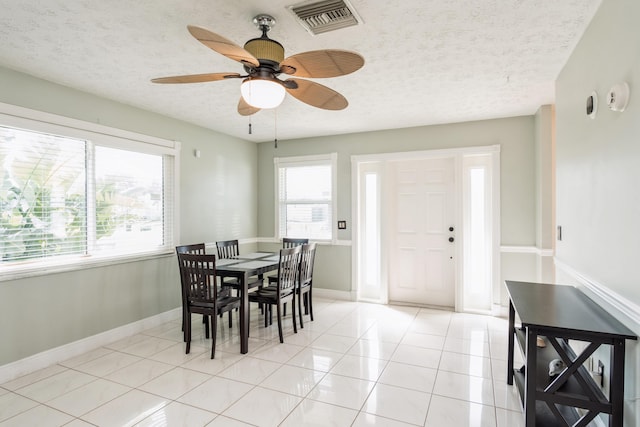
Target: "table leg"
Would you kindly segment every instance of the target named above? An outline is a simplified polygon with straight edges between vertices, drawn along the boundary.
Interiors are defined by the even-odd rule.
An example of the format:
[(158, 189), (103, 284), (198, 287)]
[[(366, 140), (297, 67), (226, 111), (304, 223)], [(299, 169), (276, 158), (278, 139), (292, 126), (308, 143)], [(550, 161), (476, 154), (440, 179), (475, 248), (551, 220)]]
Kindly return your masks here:
[(241, 288), (241, 298), (240, 321), (240, 330), (241, 352), (242, 354), (246, 354), (248, 350), (249, 322), (249, 309), (250, 309), (248, 297), (248, 280), (249, 278), (247, 274), (246, 274), (241, 277), (240, 290)]
[(513, 305), (511, 301), (509, 301), (509, 311), (508, 342), (507, 378), (507, 384), (512, 386), (514, 371), (513, 373), (514, 365), (514, 340), (515, 332), (514, 328), (515, 322), (515, 310)]
[(609, 399), (612, 406), (612, 412), (610, 422), (610, 426), (615, 427), (622, 427), (624, 411), (623, 407), (624, 401), (624, 369), (625, 343), (625, 339), (616, 339), (611, 347), (610, 378), (610, 394)]
[(537, 365), (537, 347), (536, 343), (537, 339), (537, 329), (530, 327), (526, 327), (526, 342), (525, 383), (524, 392), (525, 396), (524, 403), (525, 427), (534, 427), (536, 424), (536, 407)]

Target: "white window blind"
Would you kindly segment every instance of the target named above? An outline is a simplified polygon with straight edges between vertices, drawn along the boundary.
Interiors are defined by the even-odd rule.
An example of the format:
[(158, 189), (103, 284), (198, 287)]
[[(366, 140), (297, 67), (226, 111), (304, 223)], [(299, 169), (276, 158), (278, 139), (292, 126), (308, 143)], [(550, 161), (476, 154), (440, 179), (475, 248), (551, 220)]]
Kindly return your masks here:
[(276, 174), (278, 200), (276, 216), (278, 220), (278, 237), (305, 238), (316, 240), (331, 240), (333, 236), (333, 228), (335, 189), (335, 154), (326, 156), (295, 158), (276, 158), (277, 169)]
[(87, 216), (86, 207), (86, 141), (8, 128), (0, 126), (0, 158), (2, 162), (2, 180), (0, 184), (0, 246), (2, 255), (1, 263), (86, 253)]
[(159, 155), (134, 152), (106, 147), (95, 146), (95, 196), (94, 200), (96, 232), (93, 254), (140, 252), (152, 250), (162, 247), (164, 243), (163, 216), (164, 212), (163, 181), (163, 157)]
[(152, 145), (145, 153), (145, 145), (137, 141), (109, 143), (109, 137), (97, 134), (95, 140), (75, 138), (9, 127), (0, 125), (0, 266), (29, 267), (45, 262), (49, 265), (57, 260), (66, 263), (93, 257), (108, 257), (168, 251), (173, 249), (174, 156)]

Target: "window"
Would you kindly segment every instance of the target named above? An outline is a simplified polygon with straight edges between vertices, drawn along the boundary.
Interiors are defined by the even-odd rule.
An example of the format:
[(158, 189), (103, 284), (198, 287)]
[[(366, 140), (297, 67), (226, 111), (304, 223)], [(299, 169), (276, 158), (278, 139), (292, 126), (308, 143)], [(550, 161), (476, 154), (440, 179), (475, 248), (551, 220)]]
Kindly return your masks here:
[(276, 205), (277, 237), (306, 238), (317, 240), (333, 240), (335, 234), (333, 227), (336, 206), (335, 205), (335, 176), (337, 153), (327, 155), (286, 158), (275, 158), (276, 186), (277, 201)]
[[(134, 254), (170, 252), (173, 247), (174, 149), (103, 133), (106, 127), (101, 127), (100, 133), (28, 120), (19, 120), (21, 128), (11, 126), (11, 118), (0, 113), (0, 267), (7, 271), (37, 270), (44, 267), (85, 263), (89, 260), (106, 259)], [(107, 128), (115, 134), (125, 132)], [(175, 144), (167, 141), (158, 140), (166, 145)], [(97, 127), (80, 121), (84, 126)]]

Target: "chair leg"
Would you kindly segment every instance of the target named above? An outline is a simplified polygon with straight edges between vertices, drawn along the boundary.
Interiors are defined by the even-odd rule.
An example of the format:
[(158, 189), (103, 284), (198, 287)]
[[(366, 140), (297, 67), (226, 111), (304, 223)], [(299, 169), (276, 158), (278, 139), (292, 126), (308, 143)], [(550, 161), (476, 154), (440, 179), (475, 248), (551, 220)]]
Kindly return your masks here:
[(264, 307), (264, 327), (266, 328), (268, 325), (268, 319), (270, 307), (269, 305), (265, 304)]
[(232, 326), (232, 318), (233, 310), (230, 310), (228, 313), (228, 319), (229, 327), (231, 330)]
[(203, 322), (205, 325), (205, 336), (207, 339), (210, 338), (209, 322), (208, 317), (209, 316), (203, 315)]
[(185, 334), (186, 350), (186, 354), (190, 353), (191, 331), (191, 318), (190, 313), (187, 313), (187, 314), (184, 319), (185, 319)]
[(185, 306), (183, 305), (182, 327), (183, 335), (183, 340), (186, 344), (187, 340), (187, 336), (186, 323), (187, 322), (186, 318), (187, 314), (187, 310)]
[(291, 310), (292, 316), (291, 314), (293, 325), (294, 333), (297, 333), (297, 322), (295, 314), (296, 312), (296, 297), (295, 292), (291, 300)]
[(313, 321), (314, 319), (313, 315), (312, 296), (312, 288), (310, 288), (308, 292), (306, 294), (306, 306), (307, 306), (310, 317), (310, 320)]
[(210, 316), (211, 320), (211, 328), (212, 342), (211, 359), (214, 359), (215, 355), (216, 342), (217, 332), (217, 317), (216, 315), (212, 315)]
[[(302, 292), (298, 292), (297, 294), (298, 302), (298, 309), (300, 324), (300, 328), (303, 329), (304, 327), (303, 322), (302, 303), (302, 298), (303, 300), (302, 294), (303, 296)], [(294, 312), (294, 316), (295, 318), (295, 314)]]
[[(181, 331), (185, 332), (185, 321), (186, 311), (186, 307), (183, 300), (182, 308), (183, 312), (182, 319)], [(186, 336), (185, 338), (185, 343), (186, 341)]]
[(282, 322), (281, 305), (278, 301), (278, 303), (276, 303), (277, 307), (277, 318), (278, 328), (280, 343), (284, 343), (283, 337)]
[(308, 293), (306, 292), (305, 291), (303, 300), (304, 302), (304, 314), (307, 315), (309, 314), (309, 302)]

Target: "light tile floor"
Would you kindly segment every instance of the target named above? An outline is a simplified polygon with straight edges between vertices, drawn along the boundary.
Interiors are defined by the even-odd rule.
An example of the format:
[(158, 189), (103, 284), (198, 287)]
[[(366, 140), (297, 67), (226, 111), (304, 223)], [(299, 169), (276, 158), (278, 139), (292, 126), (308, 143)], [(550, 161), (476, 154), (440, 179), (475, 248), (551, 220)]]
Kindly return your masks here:
[(339, 426), (518, 427), (523, 425), (519, 399), (513, 387), (506, 385), (507, 319), (426, 309), (315, 299), (315, 322), (305, 316), (305, 328), (293, 334), (290, 315), (285, 318), (285, 344), (279, 344), (276, 323), (265, 329), (257, 309), (253, 308), (249, 354), (240, 355), (237, 327), (229, 329), (226, 316), (219, 329), (216, 359), (210, 360), (210, 340), (205, 339), (200, 316), (194, 316), (191, 353), (186, 355), (178, 319), (39, 371), (0, 385), (0, 426), (224, 426)]

